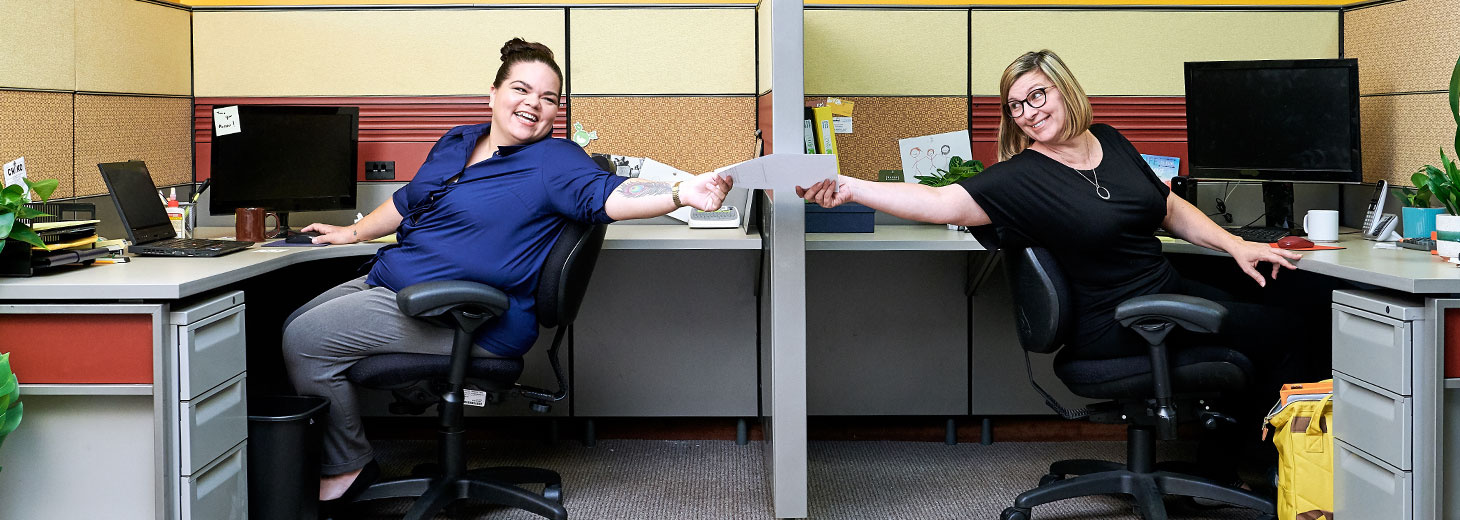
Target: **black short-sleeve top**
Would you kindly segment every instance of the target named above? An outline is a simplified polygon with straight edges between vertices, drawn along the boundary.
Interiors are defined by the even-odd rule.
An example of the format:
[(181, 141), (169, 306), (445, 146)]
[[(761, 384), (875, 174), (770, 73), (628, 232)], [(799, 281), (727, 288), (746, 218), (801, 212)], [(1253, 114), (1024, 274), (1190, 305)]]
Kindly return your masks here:
[[(1161, 244), (1154, 234), (1165, 218), (1168, 188), (1154, 173), (1128, 140), (1109, 125), (1097, 124), (1090, 128), (1103, 150), (1103, 158), (1093, 171), (1078, 171), (1030, 148), (960, 183), (987, 214), (1002, 241), (1018, 240), (1048, 249), (1059, 263), (1070, 283), (1076, 317), (1074, 345), (1086, 344), (1117, 326), (1113, 318), (1116, 304), (1131, 297), (1155, 293), (1177, 274), (1161, 252)], [(1098, 196), (1108, 190), (1109, 200)]]

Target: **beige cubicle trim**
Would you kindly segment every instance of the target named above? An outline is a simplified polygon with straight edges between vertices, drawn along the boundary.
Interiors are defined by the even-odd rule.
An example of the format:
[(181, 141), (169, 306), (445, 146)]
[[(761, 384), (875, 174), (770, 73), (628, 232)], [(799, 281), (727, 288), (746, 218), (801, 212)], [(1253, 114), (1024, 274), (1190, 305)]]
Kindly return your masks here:
[(1024, 52), (1047, 48), (1059, 53), (1090, 95), (1184, 95), (1184, 62), (1210, 60), (1339, 58), (1339, 12), (1335, 11), (1261, 11), (1029, 10), (987, 11), (972, 11), (972, 89), (974, 95), (997, 95), (999, 77), (1008, 64)]
[(73, 142), (69, 128), (72, 121), (72, 106), (74, 94), (67, 93), (11, 91), (0, 90), (0, 130), (0, 162), (7, 162), (17, 157), (25, 157), (28, 176), (32, 179), (57, 179), (59, 184), (52, 197), (74, 197), (73, 160)]
[(757, 91), (758, 95), (767, 93), (771, 88), (772, 47), (769, 43), (771, 39), (771, 18), (768, 0), (757, 5), (756, 12), (756, 18), (757, 32), (756, 36), (757, 46), (757, 78), (758, 86)]
[(1373, 96), (1360, 98), (1360, 106), (1362, 166), (1365, 182), (1373, 182), (1381, 179), (1398, 186), (1412, 186), (1411, 175), (1424, 164), (1440, 166), (1440, 152), (1443, 148), (1448, 156), (1454, 144), (1456, 126), (1449, 110), (1447, 93), (1433, 93), (1392, 96)]
[(407, 95), (481, 95), (487, 93), (500, 62), (499, 48), (512, 36), (540, 42), (554, 50), (561, 66), (565, 52), (565, 18), (563, 9), (438, 9), (434, 10), (309, 10), (194, 12), (193, 53), (196, 96)]
[(598, 138), (584, 149), (588, 152), (650, 158), (687, 172), (695, 174), (750, 159), (753, 153), (756, 101), (754, 97), (747, 95), (731, 97), (575, 97), (571, 102), (571, 123), (581, 122), (587, 131), (597, 131)]
[(571, 95), (751, 94), (755, 87), (755, 12), (744, 8), (575, 8), (570, 11)]
[(75, 15), (75, 61), (76, 75), (75, 90), (85, 92), (100, 92), (181, 95), (192, 95), (190, 52), (190, 12), (182, 9), (132, 0), (101, 0), (78, 3)]
[(16, 0), (0, 2), (0, 19), (5, 27), (0, 32), (0, 88), (17, 88), (63, 90), (73, 90), (76, 84), (75, 47), (75, 0), (54, 1), (45, 3)]
[(805, 92), (810, 95), (967, 95), (968, 13), (964, 10), (927, 10), (901, 8), (897, 9), (807, 9), (804, 18), (804, 56)]
[(1446, 90), (1456, 56), (1460, 56), (1460, 38), (1456, 38), (1456, 25), (1460, 18), (1460, 3), (1453, 0), (1406, 0), (1346, 11), (1344, 15), (1344, 50), (1347, 57), (1358, 59), (1360, 70), (1360, 94), (1366, 94)]
[(75, 151), (74, 166), (77, 196), (99, 195), (107, 192), (96, 165), (100, 163), (139, 159), (146, 162), (152, 178), (159, 187), (192, 182), (192, 99), (182, 98), (115, 96), (77, 94), (75, 104)]

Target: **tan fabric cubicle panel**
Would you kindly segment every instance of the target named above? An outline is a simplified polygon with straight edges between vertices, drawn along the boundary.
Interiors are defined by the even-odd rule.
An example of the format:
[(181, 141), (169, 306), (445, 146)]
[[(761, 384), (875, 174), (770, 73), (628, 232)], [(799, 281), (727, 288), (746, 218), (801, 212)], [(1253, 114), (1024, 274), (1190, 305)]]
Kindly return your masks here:
[(1455, 35), (1460, 23), (1460, 3), (1453, 0), (1407, 0), (1347, 11), (1344, 16), (1344, 45), (1346, 57), (1357, 58), (1360, 68), (1360, 94), (1366, 94), (1447, 90), (1452, 69), (1460, 52), (1460, 39)]
[(74, 93), (8, 91), (0, 90), (0, 143), (0, 163), (8, 162), (18, 157), (25, 157), (28, 176), (33, 180), (57, 178), (60, 182), (52, 197), (69, 197), (74, 195), (72, 135), (70, 131)]
[(540, 42), (554, 50), (561, 65), (565, 47), (564, 9), (482, 9), (434, 10), (309, 10), (194, 12), (193, 56), (196, 96), (413, 95), (482, 95), (488, 92), (500, 61), (500, 47), (513, 36)]
[(139, 159), (145, 161), (155, 183), (160, 187), (192, 182), (192, 100), (187, 98), (86, 95), (77, 94), (75, 104), (75, 153), (74, 166), (77, 197), (107, 193), (96, 164), (100, 163)]
[(96, 0), (78, 3), (75, 18), (76, 43), (75, 48), (76, 91), (177, 95), (190, 95), (192, 91), (190, 44), (190, 13), (186, 10), (132, 0)]
[(900, 9), (810, 9), (804, 13), (804, 84), (807, 95), (967, 95), (968, 53), (967, 48), (968, 14), (965, 10)]
[(75, 60), (75, 9), (74, 0), (0, 0), (0, 23), (5, 27), (0, 32), (0, 88), (14, 88), (72, 90), (76, 83)]
[(961, 96), (945, 97), (842, 97), (841, 99), (854, 102), (853, 134), (836, 134), (838, 161), (842, 174), (863, 179), (875, 180), (879, 169), (902, 169), (899, 145), (899, 139), (968, 129), (968, 98)]
[(1361, 97), (1360, 104), (1362, 165), (1365, 182), (1374, 182), (1381, 179), (1395, 185), (1412, 186), (1411, 175), (1425, 164), (1440, 166), (1440, 149), (1452, 158), (1456, 126), (1449, 110), (1447, 93)]
[(771, 10), (769, 1), (757, 5), (756, 11), (757, 21), (757, 39), (760, 43), (757, 47), (757, 55), (758, 63), (757, 67), (758, 95), (763, 94), (771, 89), (772, 51)]
[(975, 10), (972, 14), (972, 89), (974, 95), (997, 95), (1000, 76), (1009, 63), (1025, 52), (1047, 48), (1059, 53), (1090, 95), (1184, 95), (1184, 61), (1222, 60), (1336, 58), (1339, 54), (1339, 15), (1337, 11), (1286, 12), (1282, 11), (1112, 10), (1027, 10), (989, 11)]
[(577, 95), (750, 94), (755, 90), (755, 12), (749, 8), (705, 9), (666, 8), (575, 8), (570, 11), (571, 65), (571, 93)]
[(570, 124), (581, 122), (585, 131), (596, 131), (599, 137), (584, 149), (590, 153), (603, 153), (650, 158), (690, 173), (702, 173), (725, 165), (750, 159), (753, 152), (756, 109), (756, 98), (751, 96), (717, 97), (579, 97), (572, 99)]

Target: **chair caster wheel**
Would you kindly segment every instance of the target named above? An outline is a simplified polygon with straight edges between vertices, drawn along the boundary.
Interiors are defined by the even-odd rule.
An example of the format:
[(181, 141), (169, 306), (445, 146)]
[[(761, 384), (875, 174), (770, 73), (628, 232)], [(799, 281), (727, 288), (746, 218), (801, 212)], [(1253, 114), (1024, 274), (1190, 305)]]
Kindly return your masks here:
[(1009, 507), (1002, 512), (1000, 516), (1000, 520), (1031, 520), (1031, 509), (1014, 507)]
[(561, 503), (562, 501), (562, 489), (560, 484), (546, 485), (542, 494), (545, 498), (551, 501)]
[(1042, 476), (1039, 481), (1037, 486), (1042, 487), (1055, 482), (1061, 481), (1065, 479), (1064, 475), (1050, 473)]

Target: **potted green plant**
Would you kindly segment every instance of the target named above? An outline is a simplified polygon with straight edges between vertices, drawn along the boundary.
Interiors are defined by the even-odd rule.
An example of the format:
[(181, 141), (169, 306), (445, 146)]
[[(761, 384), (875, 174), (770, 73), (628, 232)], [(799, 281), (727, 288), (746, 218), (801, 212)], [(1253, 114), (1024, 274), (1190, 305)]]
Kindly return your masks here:
[(975, 160), (966, 162), (958, 156), (952, 156), (949, 161), (947, 170), (938, 168), (934, 175), (924, 176), (914, 176), (921, 184), (934, 187), (946, 186), (976, 175), (984, 170), (984, 166), (981, 161)]
[(2, 445), (7, 436), (17, 428), (21, 420), (23, 413), (22, 404), (19, 400), (19, 382), (11, 371), (8, 357), (10, 353), (0, 354), (0, 445)]
[(1447, 210), (1442, 207), (1431, 207), (1431, 193), (1427, 176), (1421, 173), (1416, 173), (1412, 178), (1416, 188), (1401, 187), (1402, 192), (1401, 201), (1404, 205), (1402, 208), (1403, 236), (1407, 238), (1429, 238), (1431, 232), (1435, 230), (1436, 217)]
[[(1441, 161), (1438, 166), (1432, 165), (1425, 165), (1412, 175), (1412, 181), (1416, 187), (1416, 196), (1425, 191), (1439, 201), (1449, 215), (1437, 215), (1432, 228), (1443, 230), (1460, 230), (1460, 167), (1451, 157), (1447, 156), (1442, 148), (1440, 152)], [(1460, 60), (1458, 58), (1449, 82), (1449, 106), (1455, 121), (1460, 125)], [(1460, 129), (1456, 129), (1455, 144), (1460, 149)], [(1409, 217), (1405, 215), (1406, 223)]]
[(46, 201), (58, 185), (57, 179), (48, 179), (31, 183), (17, 182), (0, 190), (0, 239), (0, 275), (11, 274), (30, 274), (31, 246), (46, 248), (41, 239), (29, 225), (30, 219), (49, 215), (26, 205), (25, 193), (27, 189), (32, 190), (40, 201)]

